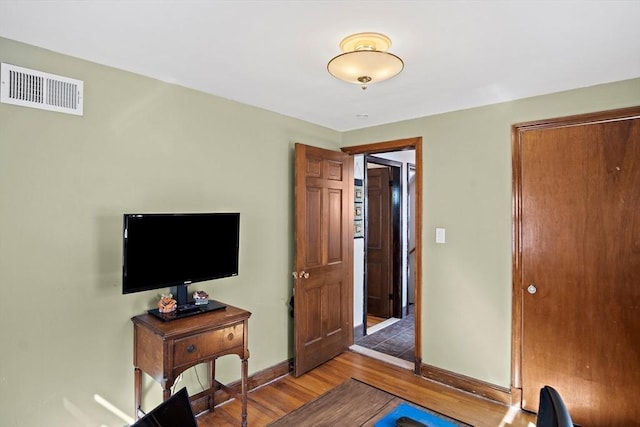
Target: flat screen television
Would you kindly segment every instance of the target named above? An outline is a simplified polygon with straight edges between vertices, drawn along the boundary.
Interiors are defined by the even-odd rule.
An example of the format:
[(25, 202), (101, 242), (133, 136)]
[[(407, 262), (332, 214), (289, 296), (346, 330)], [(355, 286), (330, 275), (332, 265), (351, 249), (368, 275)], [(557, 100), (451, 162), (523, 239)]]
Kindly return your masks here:
[(189, 301), (188, 284), (238, 275), (240, 213), (159, 213), (138, 214), (123, 214), (123, 294), (166, 288), (170, 288), (178, 306), (174, 313), (160, 313), (158, 309), (149, 310), (150, 313), (165, 320), (171, 320), (225, 307), (222, 303), (210, 300), (207, 305), (198, 305)]

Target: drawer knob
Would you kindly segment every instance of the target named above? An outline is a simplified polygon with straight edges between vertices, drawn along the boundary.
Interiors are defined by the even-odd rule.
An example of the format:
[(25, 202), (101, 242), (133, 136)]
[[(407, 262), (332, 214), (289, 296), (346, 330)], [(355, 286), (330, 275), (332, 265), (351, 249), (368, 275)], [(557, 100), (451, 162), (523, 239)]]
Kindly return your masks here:
[(192, 344), (190, 344), (186, 349), (188, 353), (192, 353), (196, 350), (196, 346)]
[(233, 333), (229, 333), (227, 337), (228, 340), (231, 341), (233, 340), (234, 336), (234, 334)]

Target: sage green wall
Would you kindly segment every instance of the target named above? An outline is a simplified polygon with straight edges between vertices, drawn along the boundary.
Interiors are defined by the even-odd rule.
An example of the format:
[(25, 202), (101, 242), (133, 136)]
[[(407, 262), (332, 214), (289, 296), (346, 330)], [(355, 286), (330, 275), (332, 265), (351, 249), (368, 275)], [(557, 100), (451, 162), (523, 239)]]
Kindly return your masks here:
[[(425, 183), (424, 205), (423, 362), (506, 387), (510, 383), (511, 211), (510, 127), (512, 123), (640, 104), (640, 79), (406, 121), (342, 134), (288, 117), (0, 38), (0, 61), (83, 80), (85, 84), (84, 117), (0, 104), (0, 381), (0, 410), (3, 426), (123, 426), (124, 421), (100, 403), (101, 398), (131, 417), (133, 397), (131, 318), (155, 303), (156, 292), (121, 295), (121, 224), (123, 212), (160, 211), (240, 211), (242, 215), (240, 276), (203, 284), (214, 297), (254, 312), (250, 322), (250, 374), (291, 358), (291, 324), (288, 312), (293, 233), (293, 141), (329, 148), (417, 136), (423, 136)], [(233, 356), (223, 359), (219, 369), (224, 379), (238, 379), (238, 362)], [(148, 379), (143, 384), (146, 408), (160, 401), (160, 388)], [(447, 227), (447, 244), (435, 245), (433, 236), (435, 226)], [(190, 390), (199, 391), (196, 376), (192, 371), (184, 379)], [(207, 372), (199, 369), (200, 380)]]
[[(511, 345), (511, 270), (512, 261), (511, 170), (511, 124), (541, 119), (640, 105), (640, 78), (620, 82), (443, 114), (343, 133), (343, 145), (347, 146), (419, 136), (423, 137), (423, 218), (422, 355), (424, 363), (504, 387), (510, 387)], [(446, 244), (435, 244), (435, 227), (446, 227)]]
[[(200, 285), (215, 298), (250, 310), (250, 374), (292, 358), (291, 325), (287, 304), (290, 295), (293, 230), (293, 141), (338, 150), (341, 134), (319, 126), (169, 84), (0, 38), (0, 61), (84, 80), (84, 117), (0, 104), (0, 425), (7, 426), (123, 426), (126, 422), (98, 403), (101, 397), (129, 416), (133, 415), (132, 317), (155, 305), (157, 291), (121, 295), (122, 214), (126, 212), (241, 211), (240, 276)], [(233, 355), (222, 359), (218, 370), (224, 379), (239, 379), (239, 359)], [(160, 387), (147, 379), (144, 383), (146, 409), (160, 401)], [(190, 372), (181, 383), (200, 391), (196, 376)], [(200, 380), (206, 381), (206, 368), (199, 369)]]

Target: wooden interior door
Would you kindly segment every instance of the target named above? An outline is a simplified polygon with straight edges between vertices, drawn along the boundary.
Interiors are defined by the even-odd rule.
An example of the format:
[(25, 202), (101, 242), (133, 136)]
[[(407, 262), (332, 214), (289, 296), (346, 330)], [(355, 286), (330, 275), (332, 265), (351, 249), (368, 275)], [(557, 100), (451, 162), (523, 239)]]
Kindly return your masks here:
[(392, 273), (393, 265), (393, 245), (392, 234), (393, 228), (391, 210), (391, 192), (389, 167), (367, 169), (367, 224), (366, 229), (367, 235), (366, 239), (367, 245), (366, 255), (367, 307), (367, 312), (371, 315), (384, 318), (392, 317), (393, 287)]
[(353, 296), (352, 292), (353, 280), (353, 160), (348, 154), (297, 144), (295, 148), (295, 234), (294, 335), (295, 356), (294, 374), (298, 376), (327, 361), (346, 350), (353, 343)]
[(522, 126), (517, 129), (514, 169), (519, 170), (519, 218), (516, 223), (520, 230), (521, 274), (519, 283), (522, 301), (522, 371), (523, 409), (537, 411), (539, 389), (549, 384), (559, 391), (568, 406), (574, 422), (589, 427), (638, 425), (640, 410), (637, 399), (640, 394), (640, 108), (635, 108), (635, 115), (626, 111), (621, 118), (616, 112)]

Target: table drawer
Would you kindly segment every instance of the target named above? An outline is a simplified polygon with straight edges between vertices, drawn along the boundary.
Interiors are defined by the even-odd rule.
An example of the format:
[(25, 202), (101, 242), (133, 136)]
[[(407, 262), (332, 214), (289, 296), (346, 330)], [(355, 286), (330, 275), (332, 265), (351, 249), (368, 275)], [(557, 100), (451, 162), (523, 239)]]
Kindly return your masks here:
[(202, 333), (192, 336), (176, 340), (174, 344), (174, 366), (184, 365), (210, 356), (213, 354), (218, 354), (230, 349), (237, 347), (242, 347), (244, 343), (243, 328), (243, 323)]

